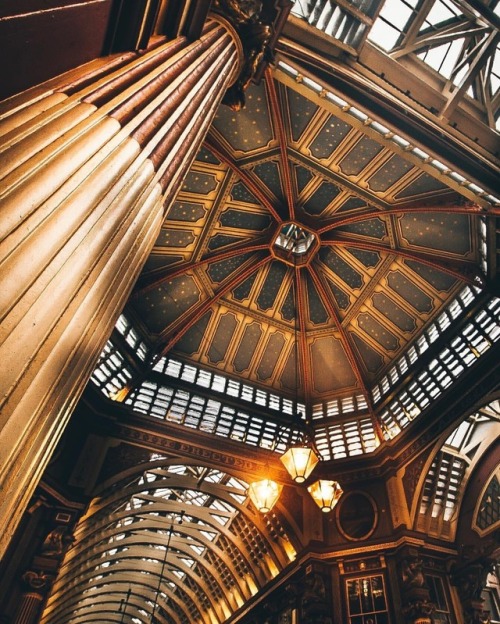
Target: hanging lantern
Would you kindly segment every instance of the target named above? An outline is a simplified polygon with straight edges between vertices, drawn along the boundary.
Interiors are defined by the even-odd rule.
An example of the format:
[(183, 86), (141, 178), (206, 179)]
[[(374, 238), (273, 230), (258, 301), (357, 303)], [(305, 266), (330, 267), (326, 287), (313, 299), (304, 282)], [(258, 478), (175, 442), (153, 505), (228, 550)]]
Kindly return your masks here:
[(301, 446), (290, 447), (280, 458), (285, 467), (293, 480), (298, 483), (303, 483), (312, 472), (319, 460), (319, 459), (312, 447), (305, 445), (299, 445)]
[(331, 511), (335, 507), (343, 492), (343, 491), (340, 485), (337, 481), (329, 480), (319, 480), (308, 487), (308, 490), (314, 500), (321, 510), (326, 513)]
[(280, 495), (283, 486), (280, 485), (269, 479), (265, 479), (260, 481), (251, 483), (249, 486), (247, 493), (255, 507), (262, 513), (266, 513), (270, 511), (276, 503)]

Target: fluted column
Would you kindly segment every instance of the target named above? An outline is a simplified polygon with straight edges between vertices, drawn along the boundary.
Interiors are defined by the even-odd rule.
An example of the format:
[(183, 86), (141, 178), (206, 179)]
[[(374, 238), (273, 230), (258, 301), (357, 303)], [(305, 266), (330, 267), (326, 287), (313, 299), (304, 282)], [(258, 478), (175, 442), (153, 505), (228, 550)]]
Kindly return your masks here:
[(12, 100), (6, 110), (0, 110), (0, 432), (0, 557), (87, 381), (104, 344), (157, 237), (165, 212), (172, 202), (212, 120), (223, 94), (238, 76), (243, 52), (237, 35), (223, 19), (210, 18), (200, 39), (192, 43), (181, 37), (140, 55), (127, 55), (67, 83), (43, 92), (35, 90)]
[(40, 609), (50, 584), (49, 577), (42, 572), (37, 572), (30, 570), (23, 575), (23, 583), (27, 586), (27, 590), (22, 595), (18, 605), (17, 610), (11, 624), (35, 624), (38, 620), (40, 613)]
[(34, 624), (37, 622), (41, 605), (44, 598), (43, 595), (36, 592), (30, 592), (22, 595), (20, 604), (14, 620), (13, 619), (13, 624)]

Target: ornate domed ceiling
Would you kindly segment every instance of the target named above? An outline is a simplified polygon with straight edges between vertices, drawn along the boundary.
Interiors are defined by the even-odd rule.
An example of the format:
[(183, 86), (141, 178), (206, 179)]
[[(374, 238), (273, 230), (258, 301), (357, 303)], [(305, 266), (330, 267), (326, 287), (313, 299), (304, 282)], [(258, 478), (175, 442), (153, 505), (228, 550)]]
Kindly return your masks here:
[(159, 356), (167, 354), (294, 398), (297, 384), (299, 398), (308, 404), (354, 394), (367, 396), (371, 386), (466, 283), (481, 284), (477, 209), (446, 184), (445, 176), (413, 157), (364, 126), (309, 99), (301, 85), (286, 85), (268, 72), (260, 85), (249, 88), (246, 108), (238, 113), (222, 106), (169, 214), (126, 310), (150, 337)]

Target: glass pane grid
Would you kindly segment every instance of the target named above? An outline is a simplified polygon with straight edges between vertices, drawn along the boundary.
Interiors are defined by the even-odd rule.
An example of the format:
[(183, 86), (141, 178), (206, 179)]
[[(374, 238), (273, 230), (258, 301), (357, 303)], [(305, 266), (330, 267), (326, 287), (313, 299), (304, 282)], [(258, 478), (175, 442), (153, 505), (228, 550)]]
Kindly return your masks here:
[(122, 355), (116, 346), (109, 340), (108, 340), (100, 356), (98, 363), (91, 377), (91, 381), (109, 398), (115, 397), (121, 390), (125, 388), (132, 377), (132, 372), (127, 366)]
[(389, 620), (385, 587), (382, 575), (369, 576), (346, 580), (346, 586), (348, 621), (349, 624), (368, 624), (371, 622), (374, 624), (388, 624)]

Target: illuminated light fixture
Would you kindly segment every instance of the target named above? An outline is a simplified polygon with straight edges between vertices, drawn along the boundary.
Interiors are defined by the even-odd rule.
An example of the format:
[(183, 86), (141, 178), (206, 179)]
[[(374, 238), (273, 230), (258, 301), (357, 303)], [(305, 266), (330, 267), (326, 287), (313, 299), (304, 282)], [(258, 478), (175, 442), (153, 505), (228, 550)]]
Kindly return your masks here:
[(290, 447), (280, 458), (283, 464), (293, 480), (297, 483), (303, 483), (311, 473), (319, 461), (319, 459), (312, 447), (305, 444)]
[(343, 491), (339, 483), (333, 480), (318, 480), (307, 488), (313, 499), (323, 512), (327, 513), (333, 510), (343, 493)]
[(276, 503), (281, 493), (283, 486), (269, 479), (263, 479), (263, 480), (251, 483), (248, 489), (248, 495), (252, 502), (259, 512), (264, 513), (268, 513)]

